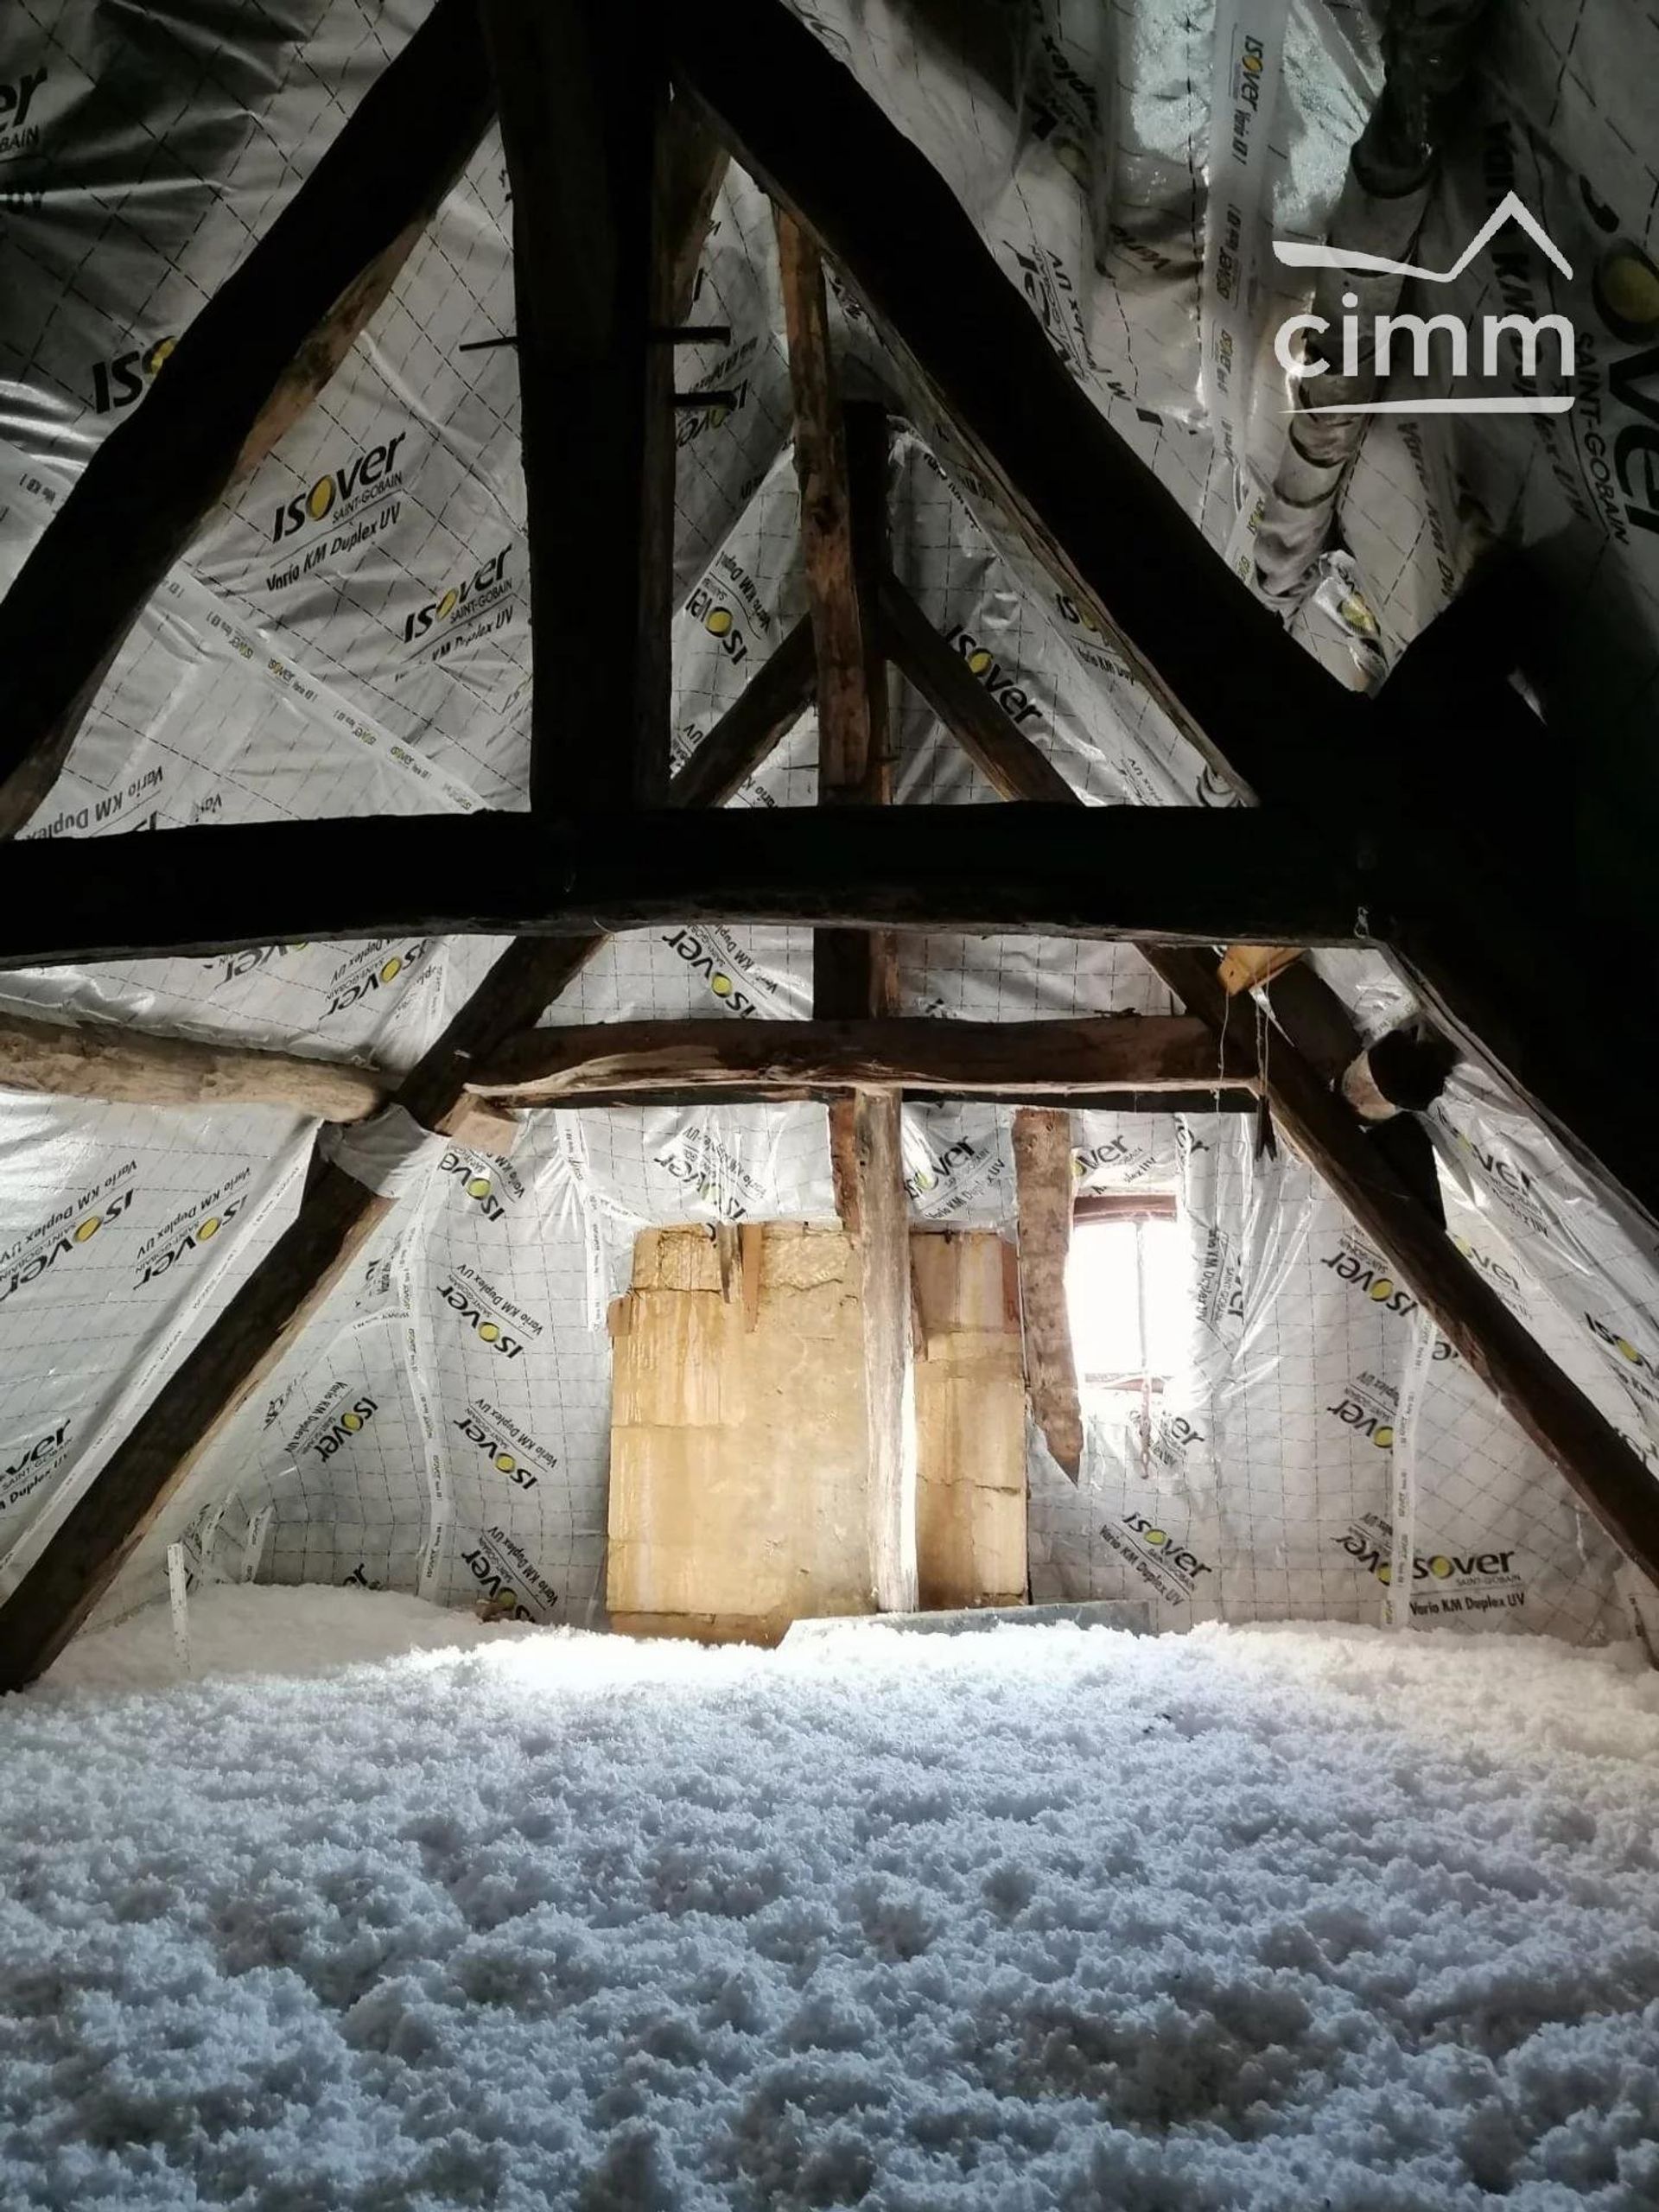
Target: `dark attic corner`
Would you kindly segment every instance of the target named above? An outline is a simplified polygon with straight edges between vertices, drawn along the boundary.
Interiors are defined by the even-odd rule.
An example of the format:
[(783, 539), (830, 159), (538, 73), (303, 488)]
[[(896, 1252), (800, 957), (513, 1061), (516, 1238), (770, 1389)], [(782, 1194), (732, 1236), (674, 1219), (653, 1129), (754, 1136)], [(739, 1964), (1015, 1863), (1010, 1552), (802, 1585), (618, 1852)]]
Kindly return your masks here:
[(1161, 2212), (1634, 2212), (1659, 2202), (1659, 1155), (1653, 1133), (1659, 648), (1659, 26), (1622, 0), (728, 0), (717, 19), (643, 0), (292, 0), (260, 10), (28, 0), (0, 38), (0, 2206), (637, 2212), (1152, 2207)]

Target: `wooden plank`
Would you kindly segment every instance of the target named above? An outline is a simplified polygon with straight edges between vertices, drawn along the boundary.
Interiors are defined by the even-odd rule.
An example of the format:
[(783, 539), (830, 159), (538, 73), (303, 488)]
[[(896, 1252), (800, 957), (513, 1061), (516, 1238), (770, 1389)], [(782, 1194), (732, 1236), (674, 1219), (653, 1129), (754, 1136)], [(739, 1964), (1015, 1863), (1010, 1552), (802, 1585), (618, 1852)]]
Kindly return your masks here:
[[(659, 177), (666, 173), (667, 89), (650, 0), (613, 0), (596, 9), (575, 0), (482, 0), (513, 205), (517, 341), (528, 522), (532, 652), (531, 799), (534, 811), (660, 804), (667, 784), (671, 505), (661, 485), (672, 468), (672, 349), (651, 341), (673, 283), (670, 239), (655, 226)], [(594, 607), (625, 650), (619, 655), (594, 650)]]
[[(594, 1090), (648, 1099), (663, 1090), (691, 1097), (701, 1089), (741, 1084), (753, 1095), (815, 1096), (866, 1085), (950, 1096), (969, 1089), (978, 1095), (1190, 1090), (1217, 1074), (1223, 1060), (1211, 1029), (1194, 1017), (1127, 1014), (1018, 1022), (971, 1022), (908, 1016), (866, 1020), (733, 1021), (728, 1018), (573, 1025), (534, 1029), (509, 1041), (469, 1079), (468, 1090), (517, 1108), (575, 1103)], [(1241, 1062), (1230, 1050), (1227, 1063), (1233, 1082)]]
[(371, 1070), (271, 1051), (225, 1047), (174, 1037), (153, 1035), (112, 1023), (75, 1024), (0, 1014), (0, 1090), (163, 1107), (268, 1104), (331, 1122), (351, 1122), (378, 1110), (397, 1080)]
[(315, 397), (383, 299), (421, 232), (471, 156), (491, 118), (493, 94), (473, 0), (437, 0), (429, 16), (360, 101), (304, 184), (180, 339), (140, 408), (103, 441), (0, 603), (0, 665), (5, 668), (6, 712), (0, 721), (0, 836), (19, 830), (50, 790), (105, 674), (137, 616), (220, 496), (258, 462)]
[(860, 1215), (858, 1232), (869, 1452), (868, 1469), (872, 1587), (878, 1611), (913, 1611), (918, 1602), (917, 1501), (917, 1446), (912, 1365), (908, 1202), (904, 1185), (900, 1099), (897, 1090), (860, 1089), (855, 1097), (853, 1131)]
[(246, 945), (442, 934), (571, 934), (706, 920), (1055, 934), (1214, 944), (1238, 937), (1313, 944), (1364, 942), (1391, 924), (1375, 853), (1363, 832), (1314, 849), (1276, 810), (1042, 806), (728, 810), (702, 815), (695, 838), (675, 808), (556, 823), (518, 813), (195, 826), (99, 841), (97, 867), (65, 870), (60, 842), (16, 842), (0, 862), (9, 901), (0, 927), (0, 969), (226, 950)]
[(1018, 1215), (1018, 1261), (1027, 1393), (1032, 1411), (1052, 1458), (1074, 1484), (1079, 1480), (1084, 1438), (1065, 1281), (1071, 1233), (1073, 1183), (1071, 1116), (1064, 1111), (1024, 1110), (1014, 1116), (1013, 1135)]
[(1218, 967), (1218, 976), (1227, 994), (1231, 997), (1265, 984), (1302, 957), (1300, 947), (1233, 944), (1228, 948)]
[[(377, 1230), (392, 1205), (329, 1163), (315, 1164), (296, 1220), (168, 1379), (0, 1606), (0, 1692), (24, 1687), (46, 1669), (81, 1624), (215, 1437), (276, 1370)], [(421, 1125), (461, 1137), (489, 1128), (495, 1108), (465, 1092), (467, 1070), (534, 1021), (598, 949), (602, 938), (594, 936), (562, 943), (520, 942), (509, 949), (396, 1091), (397, 1102)], [(748, 764), (727, 755), (728, 788), (705, 782), (698, 787), (715, 804), (740, 784)], [(28, 843), (12, 849), (9, 860), (35, 849)]]

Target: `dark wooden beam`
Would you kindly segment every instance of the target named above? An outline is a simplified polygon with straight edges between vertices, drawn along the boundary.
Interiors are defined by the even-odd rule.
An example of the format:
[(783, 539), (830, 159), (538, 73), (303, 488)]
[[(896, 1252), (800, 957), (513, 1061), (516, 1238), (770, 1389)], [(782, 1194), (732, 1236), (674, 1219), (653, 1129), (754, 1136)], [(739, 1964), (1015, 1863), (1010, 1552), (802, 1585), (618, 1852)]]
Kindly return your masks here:
[[(1062, 1110), (1025, 1110), (1014, 1115), (1013, 1133), (1018, 1219), (1018, 1266), (1027, 1389), (1031, 1412), (1054, 1460), (1074, 1484), (1079, 1480), (1084, 1435), (1065, 1281), (1074, 1205), (1071, 1115)], [(1214, 1042), (1200, 1023), (1205, 1046), (1213, 1052)]]
[(268, 1104), (334, 1123), (354, 1122), (377, 1110), (395, 1087), (396, 1079), (367, 1069), (270, 1050), (233, 1048), (141, 1032), (122, 1024), (92, 1021), (80, 1025), (0, 1014), (0, 1090), (162, 1107)]
[[(45, 1669), (84, 1621), (214, 1438), (274, 1371), (357, 1259), (394, 1204), (329, 1163), (316, 1162), (294, 1222), (161, 1388), (0, 1607), (0, 1692), (24, 1688)], [(467, 1071), (536, 1020), (600, 947), (601, 937), (519, 944), (509, 949), (396, 1091), (396, 1102), (421, 1126), (487, 1146), (499, 1138), (499, 1109), (464, 1090)], [(718, 724), (704, 741), (717, 746), (727, 771), (724, 787), (706, 779), (697, 788), (707, 803), (716, 805), (735, 790), (752, 764), (731, 754)], [(757, 749), (772, 742), (771, 721), (754, 729)], [(8, 861), (38, 849), (25, 843), (10, 849)]]
[[(671, 111), (656, 0), (482, 0), (513, 199), (517, 338), (529, 532), (533, 665), (531, 799), (537, 812), (662, 804), (669, 777), (669, 677), (673, 511), (673, 346), (652, 335), (681, 322), (687, 238), (702, 235), (721, 164), (715, 145), (680, 103)], [(594, 650), (594, 609), (621, 652)], [(689, 194), (692, 213), (669, 205), (674, 193)]]
[[(920, 1093), (1071, 1096), (1075, 1092), (1192, 1090), (1222, 1075), (1223, 1056), (1207, 1024), (1190, 1017), (1122, 1014), (1024, 1022), (966, 1022), (917, 1017), (811, 1021), (647, 1020), (537, 1028), (510, 1040), (469, 1078), (468, 1090), (512, 1109), (579, 1103), (593, 1091), (648, 1099), (664, 1091), (682, 1096), (740, 1084), (756, 1096), (815, 1095), (870, 1086)], [(1229, 1056), (1227, 1081), (1237, 1082), (1236, 1058)]]
[(181, 337), (140, 407), (103, 441), (0, 603), (0, 667), (4, 667), (5, 710), (0, 720), (0, 836), (21, 829), (51, 788), (103, 678), (137, 617), (230, 484), (252, 469), (321, 390), (385, 295), (423, 229), (473, 154), (491, 119), (493, 97), (474, 0), (438, 0), (429, 16), (366, 93), (303, 185)]
[(424, 934), (579, 934), (702, 920), (1024, 933), (1213, 944), (1237, 936), (1313, 944), (1366, 942), (1363, 925), (1386, 926), (1387, 906), (1363, 856), (1308, 849), (1294, 826), (1262, 810), (1029, 807), (725, 810), (702, 817), (693, 837), (675, 809), (556, 823), (521, 814), (391, 817), (187, 828), (99, 840), (96, 866), (64, 867), (65, 844), (27, 840), (8, 849), (0, 874), (10, 907), (0, 930), (0, 968), (223, 950), (246, 945)]

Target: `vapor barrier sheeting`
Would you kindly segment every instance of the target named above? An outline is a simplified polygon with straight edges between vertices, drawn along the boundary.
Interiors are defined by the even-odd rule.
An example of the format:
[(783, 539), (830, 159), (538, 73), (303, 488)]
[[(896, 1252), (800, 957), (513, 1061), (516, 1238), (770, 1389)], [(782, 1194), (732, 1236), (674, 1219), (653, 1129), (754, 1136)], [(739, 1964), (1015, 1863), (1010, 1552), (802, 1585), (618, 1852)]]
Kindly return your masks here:
[[(29, 835), (87, 866), (86, 841), (170, 825), (522, 805), (531, 683), (514, 353), (460, 348), (513, 328), (508, 188), (493, 133), (323, 397), (211, 521), (134, 630)], [(200, 1576), (367, 1583), (454, 1603), (485, 1593), (537, 1620), (601, 1618), (609, 1389), (605, 1309), (645, 1223), (826, 1217), (833, 1203), (821, 1109), (585, 1111), (532, 1118), (509, 1159), (447, 1145), (416, 1148), (390, 1220), (286, 1363), (207, 1452), (113, 1597), (118, 1611), (153, 1586), (161, 1545), (181, 1535)], [(1077, 1489), (1032, 1445), (1035, 1594), (1150, 1596), (1163, 1625), (1207, 1618), (1416, 1617), (1595, 1638), (1619, 1622), (1611, 1550), (1299, 1163), (1256, 1158), (1248, 1119), (1087, 1115), (1074, 1128), (1080, 1188), (1179, 1192), (1190, 1316), (1183, 1362), (1153, 1405), (1094, 1406)], [(1244, 568), (1287, 405), (1270, 332), (1303, 299), (1270, 252), (1274, 236), (1320, 238), (1382, 70), (1374, 20), (1294, 1), (914, 13), (880, 0), (827, 0), (798, 11), (944, 171), (1068, 366), (1220, 550)], [(192, 0), (148, 11), (19, 0), (0, 28), (0, 582), (8, 582), (93, 447), (138, 409), (179, 333), (294, 190), (423, 10), (301, 0), (250, 15)], [(16, 1579), (151, 1392), (293, 1217), (312, 1128), (251, 1108), (185, 1113), (10, 1098), (0, 1104), (0, 1583)], [(804, 611), (782, 327), (768, 204), (734, 170), (716, 207), (696, 311), (732, 337), (682, 357), (681, 380), (734, 396), (680, 422), (673, 746), (683, 761)], [(1232, 803), (1103, 638), (1016, 547), (995, 543), (963, 487), (913, 431), (899, 432), (893, 461), (893, 556), (929, 617), (1007, 715), (1091, 802)], [(1438, 423), (1368, 435), (1341, 517), (1388, 652), (1433, 614), (1489, 536), (1568, 530), (1647, 624), (1654, 533), (1606, 473), (1609, 435), (1641, 411), (1631, 372), (1599, 353), (1600, 459), (1586, 409), (1559, 429)], [(1652, 1252), (1613, 1226), (1554, 1147), (1497, 1087), (1464, 1070), (1433, 1117), (1454, 1232), (1512, 1306), (1653, 1462), (1659, 1455), (1659, 1306)], [(1491, 111), (1432, 207), (1433, 249), (1465, 235), (1513, 171), (1580, 268), (1570, 296), (1522, 254), (1520, 276), (1586, 319), (1616, 296), (1630, 346), (1649, 204), (1618, 41), (1652, 35), (1608, 5), (1504, 9), (1479, 97)], [(410, 937), (0, 977), (0, 1005), (407, 1067), (485, 971), (497, 945)], [(601, 949), (546, 1018), (798, 1018), (810, 1005), (807, 932), (689, 927), (627, 933)], [(1169, 997), (1128, 947), (930, 935), (904, 944), (903, 1006), (944, 1020), (1167, 1009)], [(918, 1222), (1012, 1226), (1009, 1114), (965, 1104), (906, 1110), (904, 1160)], [(990, 789), (901, 685), (898, 790), (904, 802), (986, 803)], [(813, 798), (817, 734), (810, 714), (734, 803), (771, 807)], [(831, 316), (852, 390), (904, 397), (878, 335), (832, 286)], [(1323, 963), (1368, 1024), (1405, 1004), (1372, 959)], [(1309, 648), (1359, 681), (1344, 625), (1312, 601), (1294, 626)], [(595, 604), (588, 650), (618, 650)]]

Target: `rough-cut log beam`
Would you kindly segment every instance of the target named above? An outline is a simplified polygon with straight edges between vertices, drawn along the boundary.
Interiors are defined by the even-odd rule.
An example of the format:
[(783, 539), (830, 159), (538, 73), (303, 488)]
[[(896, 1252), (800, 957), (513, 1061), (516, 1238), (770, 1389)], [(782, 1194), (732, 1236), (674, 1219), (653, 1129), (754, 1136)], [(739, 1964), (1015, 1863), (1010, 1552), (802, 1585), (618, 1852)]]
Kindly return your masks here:
[[(0, 1606), (0, 1692), (24, 1687), (47, 1668), (86, 1617), (213, 1439), (276, 1369), (360, 1253), (393, 1205), (330, 1164), (316, 1165), (294, 1222), (168, 1380)], [(600, 946), (598, 936), (561, 943), (521, 943), (510, 948), (398, 1089), (396, 1099), (418, 1123), (486, 1143), (499, 1133), (499, 1109), (465, 1092), (467, 1070), (537, 1020)], [(716, 805), (735, 790), (752, 764), (728, 753), (719, 724), (704, 742), (721, 746), (728, 776), (724, 788), (706, 781), (698, 787), (706, 803)], [(772, 741), (769, 720), (756, 731), (757, 750)]]
[(20, 829), (50, 789), (106, 670), (137, 616), (228, 485), (255, 467), (321, 390), (387, 293), (404, 261), (486, 130), (494, 101), (474, 0), (442, 0), (370, 90), (295, 197), (183, 334), (140, 409), (104, 441), (0, 603), (0, 665), (5, 669), (5, 713), (0, 719), (0, 836)]
[(1082, 1414), (1065, 1283), (1072, 1217), (1073, 1180), (1071, 1116), (1065, 1111), (1026, 1110), (1015, 1114), (1013, 1134), (1018, 1215), (1018, 1265), (1027, 1395), (1033, 1414), (1057, 1464), (1075, 1484), (1079, 1478), (1084, 1446)]
[[(682, 320), (675, 287), (688, 232), (686, 211), (666, 205), (671, 191), (686, 191), (705, 226), (719, 164), (714, 146), (680, 105), (671, 116), (652, 0), (483, 0), (513, 200), (517, 334), (529, 528), (534, 684), (531, 782), (531, 807), (592, 809), (661, 803), (668, 781), (673, 460), (673, 347), (649, 334)], [(594, 608), (625, 647), (620, 656), (594, 651)]]
[(1010, 516), (1216, 767), (1257, 793), (1322, 817), (1368, 765), (1355, 752), (1367, 707), (1319, 667), (1230, 573), (1056, 359), (1042, 327), (938, 171), (780, 0), (734, 0), (718, 41), (691, 13), (670, 22), (671, 66), (741, 162), (851, 283), (922, 393), (956, 433), (986, 492)]
[[(1443, 1224), (1389, 1143), (1401, 1124), (1383, 1123), (1365, 1130), (1334, 1089), (1358, 1046), (1345, 1010), (1306, 963), (1298, 963), (1268, 986), (1269, 1003), (1284, 1028), (1269, 1033), (1265, 1066), (1257, 1071), (1278, 1122), (1403, 1278), (1437, 1325), (1649, 1579), (1659, 1584), (1659, 1485), (1614, 1428), (1516, 1319), (1445, 1236)], [(1143, 944), (1140, 948), (1154, 970), (1192, 1014), (1243, 1050), (1255, 1050), (1245, 1025), (1229, 1021), (1230, 1001), (1211, 959), (1200, 951)], [(1021, 736), (1029, 761), (1023, 772), (1017, 748), (1005, 753), (1000, 788), (1017, 798), (1025, 774), (1034, 789), (1048, 765)]]
[(864, 620), (854, 575), (852, 507), (841, 404), (828, 346), (826, 297), (818, 252), (787, 214), (779, 214), (777, 233), (794, 410), (794, 453), (800, 493), (801, 532), (818, 671), (821, 803), (831, 805), (875, 800), (879, 754), (873, 735), (873, 707), (867, 677)]
[(96, 866), (65, 870), (62, 843), (26, 840), (9, 847), (0, 868), (10, 908), (0, 927), (0, 969), (405, 934), (583, 934), (697, 919), (1032, 933), (1217, 944), (1240, 934), (1316, 945), (1367, 942), (1389, 915), (1365, 854), (1307, 847), (1295, 827), (1268, 810), (1039, 806), (1010, 808), (728, 810), (702, 817), (694, 836), (674, 808), (557, 823), (521, 814), (419, 817), (194, 827), (99, 841)]
[(0, 1014), (0, 1090), (162, 1107), (263, 1104), (283, 1108), (325, 1122), (350, 1122), (376, 1111), (397, 1081), (365, 1069), (270, 1051), (224, 1047), (174, 1037), (149, 1035), (124, 1026), (93, 1022), (83, 1026)]
[[(1065, 1093), (1067, 1108), (1074, 1113), (1090, 1110), (1178, 1116), (1261, 1112), (1257, 1094), (1230, 1079), (1222, 1090), (1145, 1090), (1110, 1089)], [(654, 1106), (701, 1108), (789, 1102), (824, 1103), (833, 1109), (848, 1099), (845, 1089), (805, 1085), (791, 1088), (733, 1083), (652, 1091), (648, 1101)], [(982, 1103), (1008, 1106), (1050, 1107), (1058, 1093), (1040, 1087), (1027, 1089), (1000, 1085), (989, 1090), (967, 1087), (944, 1093), (927, 1090), (903, 1092), (905, 1101), (926, 1105), (947, 1095), (953, 1103)], [(588, 1091), (567, 1103), (586, 1108), (639, 1105), (645, 1101), (639, 1090)], [(496, 1149), (494, 1143), (481, 1137), (476, 1140), (480, 1149)]]
[[(1210, 1027), (1192, 1017), (1121, 1015), (1022, 1022), (965, 1022), (914, 1017), (860, 1020), (733, 1022), (730, 1019), (628, 1022), (538, 1028), (510, 1040), (469, 1078), (468, 1090), (514, 1109), (574, 1103), (597, 1090), (613, 1096), (692, 1095), (702, 1090), (741, 1085), (755, 1096), (816, 1095), (867, 1085), (917, 1093), (1070, 1096), (1074, 1092), (1195, 1090), (1208, 1079), (1221, 1080), (1222, 1057)], [(1239, 1081), (1237, 1055), (1228, 1054), (1229, 1083)]]

